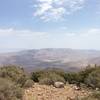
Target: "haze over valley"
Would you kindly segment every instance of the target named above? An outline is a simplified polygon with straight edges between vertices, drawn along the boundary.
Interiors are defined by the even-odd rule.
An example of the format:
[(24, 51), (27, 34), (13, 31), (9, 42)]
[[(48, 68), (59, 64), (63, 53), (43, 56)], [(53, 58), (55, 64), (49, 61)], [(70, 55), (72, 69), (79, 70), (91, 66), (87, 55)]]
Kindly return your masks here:
[(25, 50), (17, 52), (13, 52), (0, 54), (0, 65), (16, 65), (21, 66), (27, 70), (28, 71), (36, 70), (36, 69), (53, 68), (58, 68), (63, 69), (69, 71), (77, 71), (84, 68), (88, 65), (90, 64), (92, 65), (96, 65), (94, 64), (100, 65), (100, 51), (94, 50), (86, 50), (70, 49), (50, 48), (46, 49), (39, 49)]

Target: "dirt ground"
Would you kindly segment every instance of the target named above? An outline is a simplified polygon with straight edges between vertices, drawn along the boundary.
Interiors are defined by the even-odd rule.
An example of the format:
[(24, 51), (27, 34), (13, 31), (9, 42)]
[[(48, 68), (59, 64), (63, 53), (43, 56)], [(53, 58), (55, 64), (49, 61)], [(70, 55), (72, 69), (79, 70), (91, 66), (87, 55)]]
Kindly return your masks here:
[(73, 87), (75, 86), (67, 84), (66, 84), (64, 88), (56, 88), (52, 86), (40, 85), (35, 83), (32, 88), (26, 89), (25, 90), (25, 91), (24, 95), (23, 100), (75, 100), (75, 97), (77, 100), (78, 97), (81, 98), (90, 94), (90, 92), (84, 89), (79, 90), (75, 90)]

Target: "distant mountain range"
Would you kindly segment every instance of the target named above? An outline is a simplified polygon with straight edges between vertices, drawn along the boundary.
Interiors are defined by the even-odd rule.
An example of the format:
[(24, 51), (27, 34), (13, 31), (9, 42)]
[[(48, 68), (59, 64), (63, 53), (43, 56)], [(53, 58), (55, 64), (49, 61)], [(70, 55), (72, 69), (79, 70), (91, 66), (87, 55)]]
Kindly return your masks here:
[(59, 68), (70, 71), (76, 71), (81, 69), (85, 67), (89, 64), (95, 64), (100, 65), (100, 51), (92, 50), (84, 50), (68, 49), (56, 49), (53, 48), (49, 49), (39, 49), (27, 50), (18, 52), (6, 53), (0, 54), (0, 63), (1, 67), (3, 65), (18, 65), (24, 67), (26, 70), (30, 71), (38, 69), (51, 68)]

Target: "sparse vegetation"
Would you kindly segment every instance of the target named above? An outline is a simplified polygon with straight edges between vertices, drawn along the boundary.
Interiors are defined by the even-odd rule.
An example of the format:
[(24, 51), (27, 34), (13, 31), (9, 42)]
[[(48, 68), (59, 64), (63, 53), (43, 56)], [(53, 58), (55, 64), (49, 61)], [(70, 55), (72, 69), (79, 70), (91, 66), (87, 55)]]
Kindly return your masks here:
[(59, 69), (47, 69), (35, 72), (31, 72), (33, 73), (30, 75), (26, 74), (22, 68), (15, 66), (5, 66), (0, 68), (0, 100), (22, 100), (23, 94), (23, 90), (31, 87), (35, 84), (33, 83), (36, 82), (40, 84), (50, 85), (54, 85), (55, 82), (60, 82), (64, 83), (68, 82), (70, 84), (76, 84), (76, 85), (81, 87), (83, 85), (92, 89), (95, 89), (90, 91), (95, 91), (93, 90), (98, 89), (98, 92), (92, 94), (82, 99), (83, 100), (100, 100), (100, 71), (100, 67), (98, 66), (93, 67), (89, 66), (84, 69), (83, 71), (77, 72), (65, 72)]
[(23, 89), (11, 81), (3, 78), (0, 78), (0, 100), (21, 100), (23, 95)]
[(0, 100), (22, 100), (23, 94), (23, 89), (24, 87), (28, 87), (32, 86), (33, 82), (32, 84), (33, 81), (29, 78), (28, 74), (27, 76), (26, 74), (23, 69), (24, 68), (21, 68), (17, 66), (3, 66), (5, 67), (1, 67), (0, 70)]
[(57, 70), (42, 70), (44, 71), (34, 72), (32, 73), (32, 77), (33, 81), (38, 82), (41, 84), (52, 85), (55, 83), (53, 82), (59, 81), (65, 83), (65, 80), (63, 76), (62, 77), (62, 72), (61, 72)]
[(55, 73), (46, 73), (46, 75), (41, 75), (39, 78), (39, 82), (40, 84), (53, 85), (55, 81), (56, 82), (59, 81), (65, 83), (65, 82), (64, 78), (59, 75)]
[(91, 86), (93, 88), (99, 88), (100, 90), (100, 68), (98, 68), (96, 69), (90, 73), (89, 74), (87, 78), (85, 79), (85, 83), (89, 86)]
[(34, 81), (30, 79), (26, 80), (26, 81), (23, 86), (25, 88), (29, 88), (33, 86), (34, 85)]

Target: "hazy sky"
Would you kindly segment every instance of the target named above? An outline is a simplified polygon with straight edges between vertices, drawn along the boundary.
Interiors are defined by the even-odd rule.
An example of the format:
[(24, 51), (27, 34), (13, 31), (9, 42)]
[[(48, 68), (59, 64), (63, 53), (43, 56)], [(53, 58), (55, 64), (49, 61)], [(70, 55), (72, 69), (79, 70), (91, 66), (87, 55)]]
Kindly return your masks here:
[(5, 52), (9, 51), (25, 49), (44, 48), (64, 48), (85, 49), (99, 49), (100, 51), (100, 0), (0, 0), (0, 52)]

